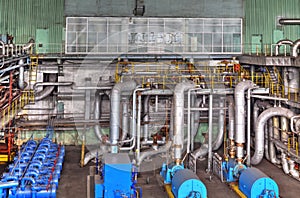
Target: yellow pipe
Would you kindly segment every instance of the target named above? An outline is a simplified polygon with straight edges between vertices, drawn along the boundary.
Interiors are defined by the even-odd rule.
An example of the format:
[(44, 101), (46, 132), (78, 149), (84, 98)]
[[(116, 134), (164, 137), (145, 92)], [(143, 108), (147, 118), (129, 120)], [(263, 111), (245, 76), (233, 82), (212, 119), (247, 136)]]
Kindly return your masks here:
[(246, 196), (240, 191), (237, 183), (232, 182), (231, 184), (230, 182), (230, 186), (235, 192), (236, 193), (237, 193), (240, 198), (247, 198), (247, 196)]
[(169, 198), (175, 198), (173, 194), (171, 189), (171, 185), (169, 184), (165, 184), (164, 187), (166, 191)]

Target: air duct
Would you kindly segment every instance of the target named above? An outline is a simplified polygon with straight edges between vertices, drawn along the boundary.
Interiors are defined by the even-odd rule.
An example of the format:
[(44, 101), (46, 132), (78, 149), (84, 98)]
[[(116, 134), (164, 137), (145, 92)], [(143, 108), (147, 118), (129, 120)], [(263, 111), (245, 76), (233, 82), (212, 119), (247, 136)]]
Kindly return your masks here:
[(264, 125), (266, 124), (267, 120), (273, 117), (274, 116), (284, 116), (290, 119), (291, 117), (295, 115), (291, 110), (281, 107), (271, 107), (273, 108), (268, 108), (268, 109), (261, 113), (257, 120), (257, 124), (255, 128), (255, 152), (251, 159), (251, 164), (256, 165), (260, 163), (263, 158), (264, 152)]
[(110, 139), (112, 147), (112, 153), (117, 153), (118, 151), (117, 142), (118, 144), (120, 129), (120, 108), (121, 92), (128, 91), (133, 91), (136, 87), (136, 82), (133, 80), (130, 81), (122, 82), (115, 85), (111, 92), (110, 112)]

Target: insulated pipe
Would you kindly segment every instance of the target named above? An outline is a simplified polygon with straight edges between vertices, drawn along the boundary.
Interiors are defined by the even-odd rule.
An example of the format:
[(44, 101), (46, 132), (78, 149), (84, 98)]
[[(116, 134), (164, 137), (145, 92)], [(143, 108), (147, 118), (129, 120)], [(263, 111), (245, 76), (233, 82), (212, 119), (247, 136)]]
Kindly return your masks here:
[[(49, 86), (45, 87), (42, 91), (38, 92), (36, 92), (34, 98), (35, 96), (35, 101), (38, 101), (43, 99), (50, 95), (53, 91), (55, 87), (56, 86)], [(49, 77), (49, 82), (56, 82), (57, 78), (56, 74), (50, 74)]]
[[(98, 91), (97, 90), (95, 94), (94, 111), (94, 120), (99, 120), (101, 115), (101, 104), (103, 93), (101, 93)], [(95, 134), (99, 140), (100, 141), (102, 141), (102, 136), (104, 135), (99, 124), (97, 124), (94, 126), (94, 130)]]
[(245, 81), (239, 82), (235, 89), (235, 96), (234, 94), (235, 100), (235, 141), (237, 145), (237, 157), (240, 161), (244, 156), (243, 151), (243, 145), (245, 142), (245, 91), (249, 89), (250, 88), (254, 88), (255, 84), (252, 81), (249, 80)]
[(284, 116), (290, 119), (291, 117), (295, 115), (291, 110), (281, 107), (271, 107), (273, 108), (268, 108), (268, 109), (261, 113), (257, 120), (257, 124), (255, 128), (255, 152), (251, 159), (251, 163), (252, 165), (256, 165), (260, 163), (263, 158), (264, 152), (264, 125), (266, 124), (267, 120), (273, 117), (274, 116)]
[(115, 85), (111, 92), (110, 112), (110, 141), (112, 145), (111, 152), (113, 153), (117, 153), (118, 151), (118, 147), (117, 145), (119, 137), (120, 129), (120, 108), (121, 92), (124, 91), (132, 91), (134, 90), (136, 86), (136, 82), (133, 80), (130, 81), (122, 82)]
[(18, 85), (21, 90), (23, 90), (25, 88), (24, 73), (24, 60), (22, 59), (20, 59), (18, 64), (20, 65), (19, 70), (19, 76)]
[(299, 69), (295, 67), (289, 67), (288, 70), (289, 80), (288, 84), (289, 92), (292, 93), (297, 93), (299, 92), (298, 88), (299, 90)]
[(23, 46), (23, 50), (27, 50), (31, 48), (34, 44), (35, 40), (34, 42), (34, 39), (30, 39), (28, 43)]
[(230, 140), (234, 140), (234, 129), (235, 131), (234, 126), (235, 126), (234, 123), (234, 101), (232, 96), (228, 96), (227, 95), (226, 100), (228, 104), (228, 110), (229, 124), (228, 135)]
[(272, 121), (270, 118), (269, 123), (272, 126), (269, 126), (269, 155), (270, 159), (273, 164), (280, 164), (280, 162), (276, 155), (276, 149), (274, 143), (270, 140), (276, 139), (280, 139), (278, 138), (279, 132), (279, 121), (278, 117), (273, 117)]
[(284, 25), (300, 25), (300, 19), (292, 18), (282, 18), (278, 20), (279, 24)]
[(218, 122), (219, 128), (218, 126), (219, 131), (215, 141), (215, 143), (212, 148), (212, 150), (216, 150), (221, 146), (223, 142), (224, 128), (224, 99), (225, 98), (221, 97), (219, 103), (220, 101), (219, 106), (219, 118), (218, 120), (219, 124)]
[(159, 147), (159, 149), (158, 150), (154, 150), (146, 152), (144, 152), (140, 153), (140, 156), (137, 160), (137, 166), (140, 166), (143, 160), (148, 157), (162, 153), (168, 152), (171, 147), (172, 143), (172, 141), (168, 141), (164, 146)]
[(129, 128), (129, 124), (128, 126), (129, 120), (128, 103), (129, 102), (127, 98), (124, 98), (123, 102), (122, 103), (122, 135), (121, 139), (123, 142), (126, 138), (128, 134)]
[(295, 41), (292, 49), (292, 56), (294, 57), (298, 57), (298, 55), (297, 51), (300, 46), (300, 39), (299, 39)]
[(144, 121), (144, 134), (143, 136), (145, 141), (149, 140), (148, 139), (149, 133), (149, 103), (150, 95), (149, 95), (145, 97), (143, 106), (144, 108), (143, 123)]
[(174, 155), (176, 161), (180, 160), (181, 158), (184, 136), (184, 92), (191, 88), (194, 88), (194, 83), (190, 82), (183, 82), (178, 84), (177, 84), (174, 91), (174, 95), (173, 99), (174, 105), (174, 143), (173, 143), (175, 148)]
[(266, 159), (270, 161), (269, 148), (269, 134), (270, 126), (273, 126), (270, 123), (270, 118), (267, 123), (264, 126), (264, 139), (265, 137), (264, 146), (264, 155)]
[(288, 39), (282, 39), (284, 40), (280, 40), (276, 43), (275, 50), (275, 55), (278, 56), (280, 52), (280, 46), (283, 45), (288, 45), (292, 46), (293, 45), (293, 41), (292, 41)]
[(100, 146), (102, 147), (93, 150), (85, 154), (84, 161), (83, 165), (87, 165), (88, 162), (92, 159), (104, 154), (106, 151), (106, 147), (102, 145)]

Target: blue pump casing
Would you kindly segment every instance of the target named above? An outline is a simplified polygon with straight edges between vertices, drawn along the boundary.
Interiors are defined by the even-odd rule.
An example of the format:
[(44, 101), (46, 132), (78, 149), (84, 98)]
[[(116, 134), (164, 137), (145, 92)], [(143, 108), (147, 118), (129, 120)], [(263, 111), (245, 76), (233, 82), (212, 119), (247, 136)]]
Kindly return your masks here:
[(2, 198), (6, 197), (15, 198), (29, 198), (33, 197), (40, 198), (55, 198), (63, 162), (65, 153), (65, 148), (56, 144), (47, 136), (47, 137), (38, 142), (30, 140), (22, 146), (19, 155), (14, 158), (13, 164), (9, 164), (9, 172), (3, 174), (0, 184), (0, 197)]
[(274, 197), (278, 198), (279, 196), (279, 189), (275, 181), (270, 178), (258, 169), (253, 167), (252, 168), (248, 168), (241, 173), (239, 180), (239, 189), (249, 198), (265, 198)]
[(124, 153), (108, 153), (104, 155), (103, 161), (104, 165), (102, 171), (102, 176), (103, 180), (95, 183), (95, 198), (112, 198), (135, 197), (135, 186), (136, 180), (135, 182), (134, 176), (133, 167), (130, 161), (128, 154)]
[(188, 169), (183, 169), (176, 171), (176, 172), (173, 177), (171, 182), (172, 186), (172, 192), (176, 198), (181, 198), (185, 197), (190, 198), (188, 197), (206, 198), (207, 196), (207, 190), (204, 184), (200, 181), (198, 177), (195, 173)]
[(163, 163), (162, 168), (160, 172), (160, 174), (164, 179), (164, 183), (166, 184), (170, 184), (172, 179), (172, 178), (177, 171), (180, 170), (184, 169), (183, 163), (178, 165), (174, 163), (172, 163), (168, 165), (165, 163)]

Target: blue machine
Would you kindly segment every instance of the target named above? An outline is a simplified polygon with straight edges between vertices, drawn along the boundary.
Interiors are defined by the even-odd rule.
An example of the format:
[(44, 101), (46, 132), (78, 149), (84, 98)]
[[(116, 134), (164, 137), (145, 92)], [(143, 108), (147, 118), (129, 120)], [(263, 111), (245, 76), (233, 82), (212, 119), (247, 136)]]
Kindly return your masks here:
[(249, 198), (270, 198), (270, 197), (274, 198), (278, 198), (279, 196), (279, 189), (275, 181), (270, 178), (258, 169), (253, 167), (245, 170), (241, 173), (239, 180), (239, 189)]
[(176, 172), (177, 171), (183, 169), (184, 169), (183, 163), (178, 165), (174, 163), (172, 163), (168, 165), (164, 163), (163, 162), (162, 168), (160, 174), (164, 179), (164, 183), (166, 184), (170, 184), (172, 180), (172, 178)]
[(233, 182), (238, 180), (239, 178), (240, 173), (247, 168), (244, 164), (241, 164), (237, 163), (235, 159), (230, 157), (228, 161), (223, 161), (222, 164), (222, 168), (224, 179), (228, 182)]
[[(127, 197), (134, 198), (137, 194), (137, 190), (135, 186), (136, 182), (136, 177), (137, 173), (134, 169), (130, 161), (128, 154), (124, 153), (106, 153), (103, 159), (102, 178), (95, 182), (95, 198), (122, 198)], [(141, 190), (139, 196), (141, 198)]]
[(178, 164), (172, 163), (168, 165), (164, 163), (162, 166), (162, 170), (161, 170), (160, 174), (164, 179), (164, 183), (167, 184), (171, 184), (171, 186), (172, 192), (175, 197), (176, 198), (191, 197), (200, 198), (206, 198), (207, 196), (207, 191), (205, 186), (199, 179), (195, 173), (188, 169), (184, 168), (183, 164)]
[(200, 181), (198, 177), (195, 173), (188, 169), (183, 169), (181, 170), (177, 170), (172, 179), (172, 192), (176, 198), (206, 198), (207, 196), (207, 190), (204, 184)]
[(9, 173), (4, 173), (0, 183), (0, 197), (3, 198), (9, 197), (10, 198), (29, 198), (33, 197), (40, 198), (55, 198), (61, 171), (64, 158), (65, 150), (63, 146), (60, 146), (52, 142), (52, 140), (48, 138), (49, 134), (39, 142), (31, 140), (27, 141), (27, 143), (22, 146), (18, 156), (14, 158), (13, 164), (9, 165)]

